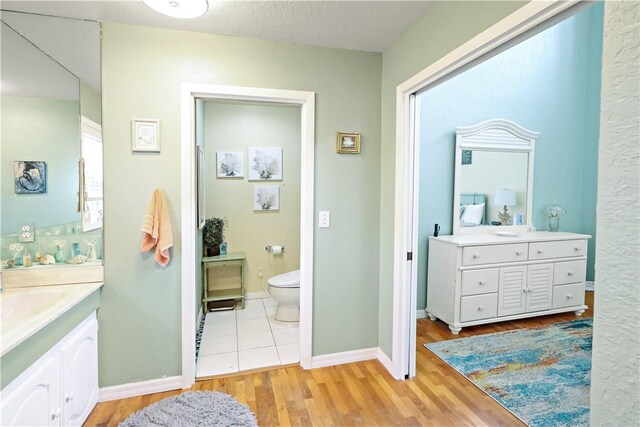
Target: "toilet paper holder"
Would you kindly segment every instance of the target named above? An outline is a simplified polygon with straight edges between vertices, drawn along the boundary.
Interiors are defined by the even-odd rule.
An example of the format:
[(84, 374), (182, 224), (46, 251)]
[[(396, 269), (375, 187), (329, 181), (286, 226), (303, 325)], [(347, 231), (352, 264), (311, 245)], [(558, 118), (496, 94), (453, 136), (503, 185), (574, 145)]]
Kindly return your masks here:
[[(265, 250), (269, 252), (272, 252), (272, 248), (274, 248), (270, 245), (269, 245), (265, 247)], [(285, 249), (285, 246), (283, 245), (280, 246), (282, 251), (283, 253)]]

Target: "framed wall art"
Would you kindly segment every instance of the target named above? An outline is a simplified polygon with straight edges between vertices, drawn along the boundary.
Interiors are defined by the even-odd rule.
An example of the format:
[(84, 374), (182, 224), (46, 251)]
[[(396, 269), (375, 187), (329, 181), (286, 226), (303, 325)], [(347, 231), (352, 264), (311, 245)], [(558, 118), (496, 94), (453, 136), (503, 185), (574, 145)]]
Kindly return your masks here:
[(160, 152), (159, 124), (159, 120), (151, 119), (132, 119), (132, 152)]
[(337, 153), (346, 154), (360, 154), (361, 135), (357, 133), (348, 133), (338, 132), (336, 144), (337, 144)]
[(275, 211), (279, 210), (279, 186), (260, 186), (256, 185), (254, 188), (254, 194), (253, 198), (254, 202), (254, 211)]
[(244, 152), (217, 152), (216, 154), (217, 178), (237, 178), (244, 177)]
[(282, 148), (256, 147), (248, 147), (249, 165), (249, 180), (282, 180)]
[(14, 172), (15, 194), (43, 194), (47, 192), (46, 179), (46, 163), (43, 161), (14, 161)]

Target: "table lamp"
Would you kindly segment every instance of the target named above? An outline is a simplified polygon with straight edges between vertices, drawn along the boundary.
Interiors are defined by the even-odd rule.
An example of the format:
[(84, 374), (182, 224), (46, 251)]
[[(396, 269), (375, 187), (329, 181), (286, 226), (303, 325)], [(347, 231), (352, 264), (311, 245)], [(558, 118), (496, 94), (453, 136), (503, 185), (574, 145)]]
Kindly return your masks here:
[(494, 204), (497, 205), (504, 205), (504, 212), (498, 212), (498, 217), (502, 225), (512, 225), (512, 216), (508, 211), (507, 206), (516, 206), (516, 195), (515, 190), (507, 189), (496, 189)]

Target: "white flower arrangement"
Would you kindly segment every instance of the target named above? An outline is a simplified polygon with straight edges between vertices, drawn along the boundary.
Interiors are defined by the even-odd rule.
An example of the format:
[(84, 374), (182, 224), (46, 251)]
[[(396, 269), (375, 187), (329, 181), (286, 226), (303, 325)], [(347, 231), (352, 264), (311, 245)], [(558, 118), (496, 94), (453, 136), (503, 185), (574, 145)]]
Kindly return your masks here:
[(58, 250), (62, 250), (62, 248), (64, 248), (66, 242), (63, 240), (55, 240), (54, 243), (56, 246)]
[(20, 243), (14, 243), (9, 245), (9, 250), (13, 251), (14, 253), (14, 257), (17, 257), (24, 248), (24, 246)]

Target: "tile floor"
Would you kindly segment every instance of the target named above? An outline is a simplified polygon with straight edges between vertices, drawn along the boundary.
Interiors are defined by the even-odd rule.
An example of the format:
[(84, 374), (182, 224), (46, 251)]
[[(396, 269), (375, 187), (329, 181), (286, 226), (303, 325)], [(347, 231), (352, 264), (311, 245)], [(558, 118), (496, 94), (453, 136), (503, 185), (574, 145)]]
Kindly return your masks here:
[(289, 364), (299, 362), (299, 322), (278, 322), (274, 318), (277, 302), (271, 298), (246, 300), (244, 309), (206, 313), (196, 366), (196, 378), (233, 373), (264, 367)]

